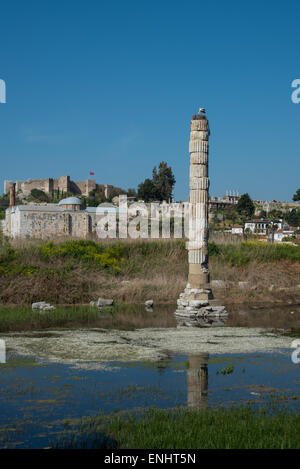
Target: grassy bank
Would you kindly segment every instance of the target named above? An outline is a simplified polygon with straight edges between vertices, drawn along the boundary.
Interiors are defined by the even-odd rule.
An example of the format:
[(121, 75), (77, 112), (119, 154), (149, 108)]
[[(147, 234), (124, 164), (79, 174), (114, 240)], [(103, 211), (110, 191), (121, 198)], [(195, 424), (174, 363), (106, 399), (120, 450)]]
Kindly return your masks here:
[(150, 314), (145, 312), (145, 308), (138, 305), (125, 305), (121, 304), (116, 306), (103, 308), (100, 310), (94, 307), (84, 306), (78, 306), (58, 307), (56, 310), (47, 312), (42, 314), (36, 311), (32, 311), (30, 307), (10, 307), (0, 306), (0, 333), (16, 331), (31, 331), (47, 329), (68, 328), (74, 328), (87, 327), (111, 329), (126, 330), (132, 330), (143, 327), (176, 327), (176, 321), (174, 315), (174, 306), (170, 305), (165, 305), (163, 309), (157, 308)]
[[(45, 242), (29, 240), (0, 244), (0, 304), (29, 304), (33, 302), (43, 300), (58, 304), (71, 304), (88, 303), (100, 296), (113, 298), (120, 303), (141, 303), (152, 297), (156, 303), (174, 303), (186, 284), (188, 271), (187, 256), (184, 240), (148, 241), (134, 240), (98, 242), (82, 240), (74, 240), (55, 242)], [(216, 296), (226, 303), (289, 302), (294, 303), (300, 301), (300, 248), (290, 245), (266, 244), (254, 242), (244, 242), (229, 244), (221, 244), (209, 243), (211, 278), (226, 281), (221, 288), (215, 287)], [(242, 291), (237, 282), (247, 282)]]
[(300, 414), (288, 414), (284, 411), (273, 414), (267, 414), (264, 410), (256, 413), (247, 407), (238, 409), (196, 410), (189, 409), (169, 410), (146, 410), (142, 414), (132, 413), (107, 417), (89, 417), (82, 420), (76, 430), (69, 433), (58, 442), (58, 447), (67, 448), (81, 448), (88, 447), (106, 449), (243, 449), (283, 449), (300, 448), (299, 432), (300, 428)]

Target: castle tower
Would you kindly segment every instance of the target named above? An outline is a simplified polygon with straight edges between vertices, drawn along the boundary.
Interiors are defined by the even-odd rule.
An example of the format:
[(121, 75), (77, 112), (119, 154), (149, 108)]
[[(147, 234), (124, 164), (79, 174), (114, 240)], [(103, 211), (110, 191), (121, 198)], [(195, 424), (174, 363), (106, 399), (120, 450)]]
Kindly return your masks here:
[(66, 193), (70, 191), (70, 176), (60, 176), (58, 182), (58, 188), (61, 192)]
[(198, 114), (193, 116), (191, 121), (189, 146), (190, 158), (190, 186), (189, 209), (189, 232), (188, 236), (189, 240), (187, 244), (189, 269), (188, 282), (186, 289), (177, 302), (178, 307), (175, 313), (177, 316), (194, 317), (210, 314), (214, 315), (227, 314), (223, 306), (216, 306), (210, 286), (210, 281), (208, 247), (209, 230), (208, 213), (209, 191), (208, 162), (210, 127), (208, 120), (205, 114), (205, 110), (201, 108)]

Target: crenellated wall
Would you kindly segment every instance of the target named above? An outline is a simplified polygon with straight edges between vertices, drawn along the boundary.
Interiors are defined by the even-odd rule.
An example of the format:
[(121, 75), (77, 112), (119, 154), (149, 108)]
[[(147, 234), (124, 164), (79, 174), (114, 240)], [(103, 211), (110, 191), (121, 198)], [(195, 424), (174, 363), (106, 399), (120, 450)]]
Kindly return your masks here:
[(81, 195), (88, 196), (90, 192), (98, 188), (103, 188), (107, 198), (110, 195), (113, 189), (120, 189), (112, 185), (104, 184), (97, 184), (95, 179), (87, 179), (84, 181), (72, 181), (68, 175), (66, 176), (62, 176), (58, 178), (30, 179), (23, 182), (19, 181), (14, 181), (4, 180), (4, 194), (8, 193), (12, 184), (16, 182), (16, 193), (21, 192), (24, 196), (28, 196), (34, 188), (41, 190), (47, 194), (50, 194), (54, 191), (60, 190), (62, 192), (66, 193), (70, 192), (76, 195)]

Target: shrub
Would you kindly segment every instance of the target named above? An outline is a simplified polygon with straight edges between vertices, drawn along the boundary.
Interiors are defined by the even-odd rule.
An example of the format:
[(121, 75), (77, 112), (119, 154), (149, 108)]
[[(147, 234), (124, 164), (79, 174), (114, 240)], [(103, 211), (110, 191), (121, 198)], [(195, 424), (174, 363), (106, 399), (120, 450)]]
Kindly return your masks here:
[(13, 264), (11, 265), (1, 265), (0, 263), (0, 277), (5, 277), (11, 275), (16, 275), (14, 276), (21, 275), (31, 275), (35, 274), (38, 270), (36, 267), (27, 265), (17, 265)]
[(17, 264), (13, 262), (17, 260), (18, 252), (6, 243), (2, 244), (0, 252), (0, 277), (5, 277), (11, 275), (31, 275), (37, 272), (37, 268), (29, 265)]
[(49, 202), (49, 198), (45, 192), (41, 190), (37, 189), (33, 189), (32, 188), (31, 193), (32, 198), (43, 202)]
[(56, 244), (51, 241), (39, 247), (39, 251), (46, 260), (50, 260), (54, 258), (72, 258), (85, 263), (91, 263), (101, 268), (107, 268), (113, 272), (116, 273), (120, 271), (120, 265), (124, 260), (123, 254), (124, 252), (124, 247), (117, 243), (111, 246), (105, 246), (89, 240), (79, 240), (77, 241), (68, 241), (58, 244)]
[(213, 242), (212, 242), (210, 243), (209, 244), (209, 255), (211, 256), (215, 256), (220, 254), (220, 250), (218, 246)]
[(252, 261), (258, 262), (271, 262), (281, 260), (289, 260), (295, 262), (300, 262), (300, 250), (298, 246), (279, 244), (263, 243), (255, 241), (247, 241), (239, 244), (223, 245), (213, 246), (214, 242), (209, 244), (209, 252), (211, 256), (218, 256), (226, 262), (233, 266), (244, 266), (248, 264)]

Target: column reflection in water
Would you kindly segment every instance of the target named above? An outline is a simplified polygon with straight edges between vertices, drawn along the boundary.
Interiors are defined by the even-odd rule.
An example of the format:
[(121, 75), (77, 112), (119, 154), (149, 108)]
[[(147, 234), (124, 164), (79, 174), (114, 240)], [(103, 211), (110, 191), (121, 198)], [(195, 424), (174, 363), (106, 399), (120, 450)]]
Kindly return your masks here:
[(197, 355), (191, 355), (188, 357), (189, 361), (189, 367), (187, 371), (187, 403), (189, 407), (207, 408), (208, 404), (208, 364), (209, 354), (205, 353), (202, 353)]
[(189, 318), (185, 317), (179, 318), (181, 317), (176, 317), (177, 323), (177, 327), (197, 327), (201, 328), (206, 327), (221, 327), (225, 326), (225, 324), (228, 318), (228, 316), (208, 316), (204, 317), (198, 316), (200, 317), (193, 317)]

